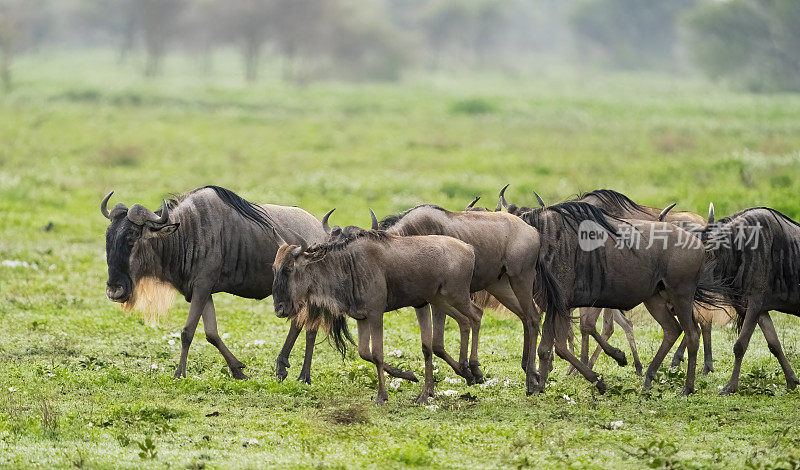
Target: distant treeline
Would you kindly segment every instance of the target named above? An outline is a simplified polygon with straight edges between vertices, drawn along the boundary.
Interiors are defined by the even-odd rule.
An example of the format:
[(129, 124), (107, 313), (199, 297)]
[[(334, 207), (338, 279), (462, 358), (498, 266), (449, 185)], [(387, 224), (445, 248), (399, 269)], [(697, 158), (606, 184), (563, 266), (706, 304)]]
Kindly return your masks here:
[(285, 80), (301, 82), (324, 78), (355, 80), (395, 80), (408, 68), (491, 68), (516, 71), (534, 69), (551, 60), (598, 64), (627, 69), (683, 70), (692, 63), (715, 78), (724, 78), (756, 90), (800, 90), (800, 0), (259, 0), (0, 0), (0, 81), (10, 87), (10, 63), (12, 54), (50, 44), (77, 46), (113, 45), (123, 62), (137, 49), (145, 53), (144, 75), (159, 75), (165, 54), (179, 50), (196, 55), (207, 71), (213, 67), (213, 52), (220, 48), (236, 48), (241, 54), (246, 80), (258, 80), (259, 60), (268, 55), (280, 57)]

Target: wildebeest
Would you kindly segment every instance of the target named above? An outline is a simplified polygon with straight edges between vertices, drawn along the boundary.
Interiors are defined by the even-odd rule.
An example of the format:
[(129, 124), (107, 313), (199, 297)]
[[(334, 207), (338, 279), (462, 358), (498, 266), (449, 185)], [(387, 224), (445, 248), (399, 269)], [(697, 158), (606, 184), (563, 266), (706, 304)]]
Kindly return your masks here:
[(740, 332), (734, 347), (735, 362), (731, 378), (720, 393), (727, 394), (736, 392), (743, 358), (756, 325), (760, 326), (771, 352), (778, 360), (784, 373), (788, 389), (794, 389), (800, 383), (784, 354), (769, 313), (771, 309), (797, 316), (800, 311), (800, 224), (773, 208), (757, 207), (742, 211), (713, 223), (713, 208), (709, 216), (708, 225), (702, 235), (705, 244), (713, 252), (715, 259), (715, 274), (722, 282), (730, 285), (733, 295), (731, 301), (736, 307), (737, 319)]
[[(263, 299), (272, 293), (272, 263), (282, 240), (274, 235), (272, 228), (288, 228), (308, 240), (323, 241), (327, 235), (319, 221), (303, 209), (266, 204), (259, 207), (243, 199), (231, 191), (217, 186), (206, 186), (164, 202), (161, 209), (155, 213), (137, 203), (129, 208), (120, 203), (109, 211), (106, 206), (113, 192), (101, 201), (101, 213), (111, 221), (106, 233), (106, 249), (108, 269), (107, 294), (110, 300), (121, 303), (126, 311), (136, 307), (144, 310), (147, 323), (156, 323), (169, 307), (171, 301), (164, 301), (176, 289), (190, 304), (189, 314), (181, 336), (182, 350), (175, 377), (185, 377), (188, 352), (199, 320), (202, 315), (206, 338), (223, 356), (234, 378), (244, 379), (243, 364), (228, 350), (217, 331), (216, 314), (211, 294), (225, 292), (246, 298)], [(277, 361), (277, 374), (284, 377), (289, 353), (301, 329), (293, 325)], [(308, 381), (316, 330), (307, 330), (305, 360), (299, 380)]]
[[(663, 210), (639, 204), (617, 191), (605, 189), (598, 189), (578, 196), (574, 201), (589, 203), (620, 219), (663, 221), (676, 225), (692, 233), (696, 233), (705, 227), (706, 219), (695, 212), (672, 210), (676, 204), (671, 204)], [(598, 334), (596, 326), (601, 310), (585, 307), (580, 310), (582, 340), (581, 345), (581, 360), (592, 366), (601, 348), (617, 360), (623, 354), (606, 342), (613, 331), (612, 318), (617, 317), (627, 336), (631, 347), (637, 374), (641, 374), (641, 366), (636, 349), (632, 328), (629, 323), (623, 320), (624, 316), (622, 312), (606, 311), (603, 332)], [(713, 371), (713, 361), (711, 331), (715, 309), (705, 305), (696, 305), (695, 316), (700, 325), (704, 349), (704, 364), (701, 372), (704, 374)], [(673, 358), (672, 365), (677, 366), (682, 361), (687, 339), (685, 335)], [(524, 207), (512, 207), (506, 202), (501, 189), (499, 205), (517, 212), (531, 210)], [(588, 339), (590, 335), (598, 342), (598, 346), (590, 360), (588, 356)], [(534, 192), (540, 207), (546, 206), (545, 201)]]
[[(468, 332), (471, 324), (480, 320), (478, 308), (470, 302), (469, 291), (475, 259), (473, 247), (452, 237), (434, 235), (422, 236), (397, 236), (378, 230), (366, 230), (350, 226), (328, 242), (308, 247), (302, 239), (299, 245), (284, 245), (279, 250), (273, 266), (274, 278), (273, 296), (278, 316), (291, 318), (302, 325), (328, 326), (334, 339), (342, 337), (346, 332), (346, 315), (356, 319), (358, 326), (358, 348), (360, 357), (376, 365), (378, 376), (377, 404), (387, 401), (384, 370), (396, 376), (416, 380), (413, 373), (394, 368), (384, 363), (383, 346), (383, 316), (385, 312), (409, 306), (420, 308), (427, 304), (453, 317)], [(420, 316), (422, 347), (425, 360), (425, 383), (416, 401), (425, 404), (433, 394), (432, 335), (430, 323)], [(460, 368), (469, 372), (468, 358), (462, 349)], [(344, 354), (345, 341), (336, 341), (337, 345)], [(470, 339), (462, 334), (462, 343)]]
[[(560, 292), (540, 259), (539, 238), (538, 232), (519, 218), (504, 212), (470, 211), (452, 212), (435, 205), (420, 205), (399, 214), (387, 217), (378, 223), (373, 214), (373, 229), (381, 229), (389, 233), (403, 236), (416, 235), (447, 235), (466, 242), (475, 249), (475, 265), (470, 286), (470, 292), (487, 291), (522, 320), (524, 335), (524, 344), (522, 358), (522, 367), (526, 372), (526, 385), (531, 392), (538, 384), (535, 366), (536, 348), (541, 317), (534, 305), (534, 291), (538, 304), (547, 311), (549, 304), (560, 303)], [(453, 362), (444, 347), (445, 314), (433, 306), (433, 349), (435, 354), (451, 364)], [(479, 338), (479, 322), (473, 325), (470, 369), (477, 381), (483, 380), (477, 356)], [(417, 317), (430, 315), (426, 309), (417, 309)], [(461, 343), (462, 353), (467, 344)], [(472, 208), (477, 199), (466, 208)]]
[[(663, 359), (683, 329), (687, 336), (689, 357), (687, 376), (683, 394), (693, 393), (699, 333), (692, 312), (694, 302), (713, 302), (715, 293), (722, 289), (713, 282), (712, 267), (701, 244), (692, 234), (674, 225), (663, 222), (617, 219), (588, 203), (572, 201), (520, 213), (520, 217), (539, 231), (545, 261), (560, 285), (568, 308), (591, 306), (627, 310), (643, 302), (664, 330), (663, 342), (645, 375), (644, 387), (649, 387)], [(553, 346), (561, 358), (573, 357), (566, 345), (566, 325), (549, 324), (546, 319), (539, 348), (541, 377), (544, 385), (551, 366)], [(589, 374), (579, 370), (592, 383), (600, 377), (593, 371)], [(641, 246), (636, 240), (643, 240), (648, 246)], [(612, 240), (616, 246), (605, 246)], [(582, 236), (594, 232), (594, 237)]]

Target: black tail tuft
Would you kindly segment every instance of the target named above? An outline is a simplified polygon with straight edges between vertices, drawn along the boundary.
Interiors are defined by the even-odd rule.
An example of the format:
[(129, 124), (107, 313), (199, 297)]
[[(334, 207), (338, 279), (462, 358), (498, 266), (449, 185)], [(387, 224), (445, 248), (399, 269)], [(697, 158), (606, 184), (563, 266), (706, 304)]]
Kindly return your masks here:
[(349, 341), (350, 344), (355, 344), (348, 327), (346, 316), (338, 316), (333, 319), (330, 326), (329, 339), (331, 339), (335, 347), (341, 354), (344, 359)]
[[(694, 302), (696, 306), (704, 306), (708, 308), (718, 308), (723, 309), (727, 307), (737, 307), (739, 304), (735, 291), (714, 274), (716, 262), (709, 254), (706, 259), (695, 293)], [(744, 321), (739, 318), (739, 322)]]
[(566, 304), (561, 288), (548, 266), (544, 262), (541, 256), (537, 261), (536, 267), (538, 290), (537, 288), (536, 299), (538, 307), (549, 314), (556, 314), (560, 316), (568, 316)]

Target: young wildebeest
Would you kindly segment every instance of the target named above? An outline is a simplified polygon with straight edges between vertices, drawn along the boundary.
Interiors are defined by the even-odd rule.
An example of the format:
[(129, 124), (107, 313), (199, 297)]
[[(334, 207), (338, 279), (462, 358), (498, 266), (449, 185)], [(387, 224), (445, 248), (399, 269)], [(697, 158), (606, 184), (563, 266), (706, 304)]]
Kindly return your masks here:
[[(643, 302), (665, 331), (663, 341), (645, 376), (644, 387), (648, 388), (664, 358), (683, 329), (687, 335), (689, 356), (687, 376), (683, 394), (693, 393), (699, 334), (692, 312), (693, 303), (712, 301), (714, 293), (722, 288), (713, 283), (710, 264), (706, 260), (706, 254), (699, 240), (688, 232), (674, 225), (663, 222), (616, 219), (593, 205), (582, 202), (567, 202), (522, 213), (520, 217), (539, 231), (545, 261), (561, 286), (567, 308), (590, 306), (627, 310)], [(546, 318), (539, 350), (542, 385), (546, 380), (552, 363), (553, 347), (560, 357), (567, 359), (571, 356), (566, 344), (568, 324), (548, 323)], [(593, 383), (600, 377), (594, 372), (588, 373), (578, 370)], [(594, 233), (593, 238), (580, 235)]]
[[(360, 357), (376, 365), (378, 377), (377, 403), (382, 405), (388, 398), (383, 371), (388, 368), (395, 369), (393, 375), (417, 381), (413, 373), (399, 370), (385, 364), (383, 352), (383, 316), (385, 312), (411, 306), (419, 308), (427, 304), (450, 315), (468, 331), (470, 323), (479, 321), (477, 309), (470, 301), (469, 290), (475, 258), (473, 247), (455, 238), (443, 236), (398, 236), (379, 231), (347, 227), (338, 236), (325, 243), (308, 248), (303, 240), (300, 246), (284, 245), (279, 250), (273, 266), (274, 276), (273, 296), (278, 317), (290, 317), (302, 326), (327, 326), (335, 339), (346, 335), (346, 315), (356, 319), (358, 326), (358, 348)], [(416, 402), (426, 403), (433, 394), (434, 387), (430, 325), (420, 318), (423, 354), (425, 359), (425, 383)], [(467, 354), (462, 354), (460, 364), (468, 369)], [(345, 341), (336, 341), (337, 346), (344, 354)], [(462, 343), (470, 338), (462, 336)]]
[(800, 383), (784, 354), (769, 314), (770, 309), (799, 316), (800, 310), (800, 225), (783, 214), (773, 209), (762, 207), (748, 209), (713, 224), (713, 205), (707, 227), (702, 236), (707, 247), (712, 250), (715, 257), (715, 276), (731, 286), (733, 293), (732, 303), (736, 306), (737, 317), (740, 334), (734, 345), (735, 362), (730, 380), (720, 393), (727, 394), (736, 392), (743, 358), (756, 325), (760, 326), (771, 352), (778, 360), (784, 372), (788, 389), (794, 389)]
[[(142, 310), (148, 323), (154, 325), (169, 307), (175, 290), (181, 293), (190, 304), (188, 318), (181, 334), (182, 350), (175, 377), (185, 377), (188, 352), (199, 320), (202, 315), (207, 340), (220, 350), (235, 379), (245, 379), (244, 366), (227, 348), (218, 333), (212, 293), (225, 292), (248, 298), (263, 299), (271, 294), (273, 281), (271, 265), (282, 240), (274, 235), (273, 228), (287, 227), (309, 240), (322, 241), (328, 236), (319, 221), (300, 208), (271, 205), (256, 206), (226, 189), (208, 185), (166, 202), (157, 214), (136, 203), (130, 209), (119, 203), (110, 212), (106, 206), (113, 192), (102, 200), (100, 212), (111, 221), (106, 234), (106, 247), (108, 270), (107, 295), (110, 300), (121, 303), (126, 312), (135, 307)], [(289, 354), (301, 329), (293, 324), (277, 363), (278, 377), (285, 377)], [(299, 380), (308, 382), (316, 330), (307, 330), (305, 360)]]
[[(396, 215), (390, 216), (378, 223), (373, 214), (373, 229), (382, 229), (388, 233), (402, 236), (419, 235), (447, 235), (461, 240), (472, 246), (475, 252), (475, 265), (470, 286), (470, 292), (487, 291), (522, 320), (524, 335), (524, 346), (522, 356), (522, 367), (526, 372), (526, 384), (532, 391), (538, 384), (535, 366), (535, 360), (539, 326), (541, 319), (539, 312), (534, 306), (534, 282), (540, 285), (536, 295), (540, 307), (547, 311), (549, 303), (558, 303), (560, 294), (550, 274), (539, 260), (539, 234), (535, 229), (517, 217), (507, 213), (478, 211), (451, 212), (435, 205), (421, 205)], [(444, 343), (445, 314), (433, 306), (433, 352), (453, 366), (454, 360), (445, 352)], [(483, 375), (478, 364), (479, 322), (473, 324), (470, 369), (476, 380), (481, 382)], [(431, 318), (427, 308), (417, 309), (417, 316)], [(483, 313), (482, 309), (477, 309), (479, 320)], [(462, 355), (467, 344), (461, 343)], [(474, 206), (477, 199), (467, 208)]]

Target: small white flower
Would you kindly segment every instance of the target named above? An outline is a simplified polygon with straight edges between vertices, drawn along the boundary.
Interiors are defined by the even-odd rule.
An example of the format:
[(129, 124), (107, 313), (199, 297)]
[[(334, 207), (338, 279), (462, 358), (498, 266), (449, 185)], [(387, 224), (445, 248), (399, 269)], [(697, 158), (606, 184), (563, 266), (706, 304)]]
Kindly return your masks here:
[(424, 407), (431, 411), (435, 411), (439, 409), (439, 406), (434, 404), (430, 404), (432, 405), (427, 405)]
[[(562, 394), (562, 397), (570, 404), (574, 404), (576, 403), (574, 399), (565, 394)], [(621, 421), (620, 422), (621, 424)]]
[(404, 380), (399, 378), (395, 378), (390, 381), (390, 387), (395, 390), (399, 389), (403, 381)]
[(446, 390), (438, 391), (435, 393), (438, 395), (442, 395), (450, 397), (455, 396), (459, 393), (457, 390), (452, 390), (451, 388), (450, 390)]
[(617, 430), (623, 427), (624, 425), (623, 421), (621, 420), (617, 421), (615, 421), (610, 423), (610, 425), (611, 429), (616, 430)]
[(652, 410), (648, 410), (649, 413), (652, 414), (656, 414), (656, 411)]
[(222, 339), (227, 339), (231, 336), (230, 335), (229, 333), (225, 333), (221, 335)]
[(247, 441), (248, 446), (258, 445), (259, 443), (258, 439), (252, 438)]
[(151, 369), (154, 370), (158, 370), (159, 368), (158, 364), (154, 363), (151, 365)]
[(399, 358), (403, 357), (403, 351), (399, 349), (396, 349), (389, 353), (389, 355)]
[(360, 364), (358, 367), (359, 371), (360, 370), (364, 369), (365, 365), (364, 364)]
[(56, 269), (56, 265), (55, 264), (51, 264), (48, 269), (50, 270), (48, 271), (52, 271)]
[(446, 382), (452, 384), (458, 384), (462, 381), (461, 380), (457, 378), (448, 377), (443, 380)]
[(180, 338), (181, 335), (180, 332), (174, 332), (170, 334), (171, 337), (176, 338)]
[(175, 340), (174, 339), (170, 339), (168, 342), (169, 345), (173, 345), (175, 344)]
[(14, 387), (9, 387), (8, 390), (9, 392), (13, 392), (18, 391), (18, 389)]

